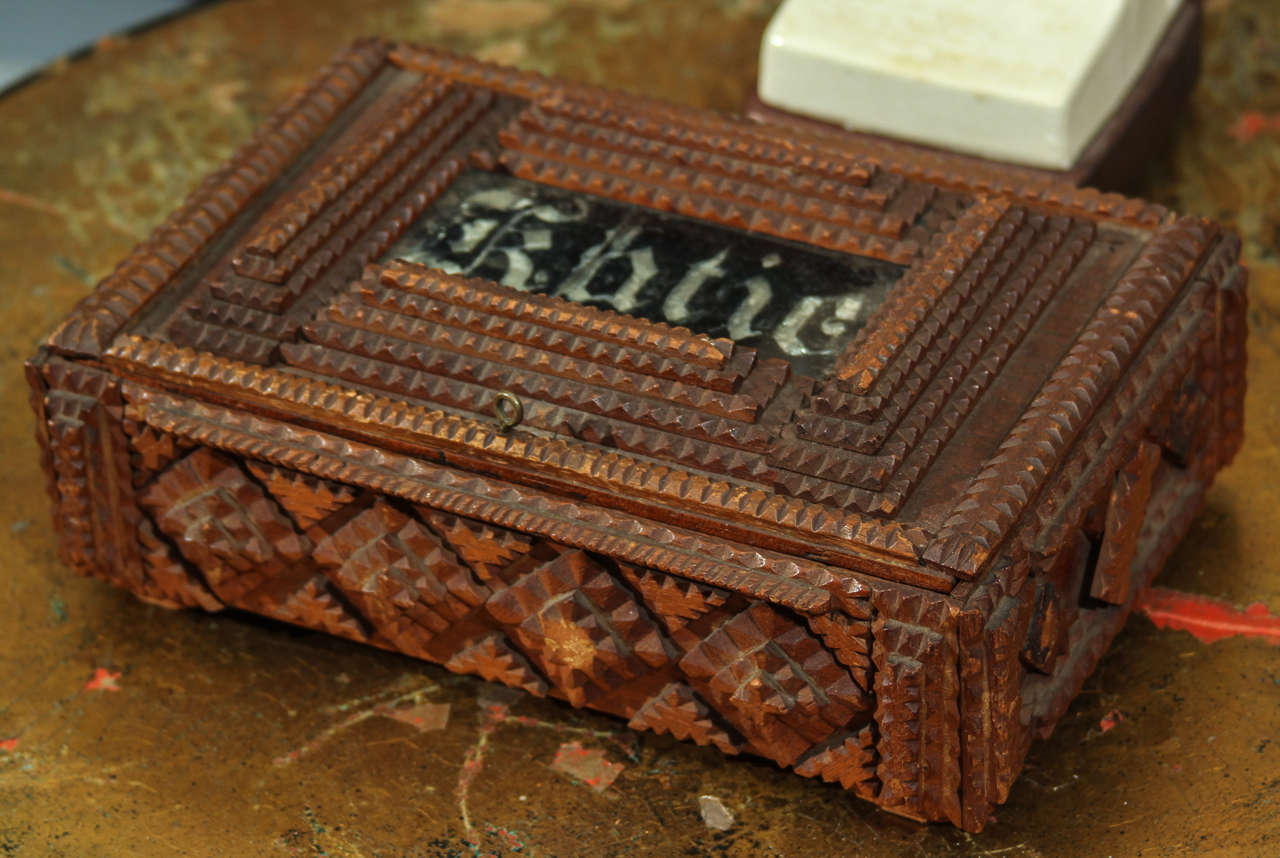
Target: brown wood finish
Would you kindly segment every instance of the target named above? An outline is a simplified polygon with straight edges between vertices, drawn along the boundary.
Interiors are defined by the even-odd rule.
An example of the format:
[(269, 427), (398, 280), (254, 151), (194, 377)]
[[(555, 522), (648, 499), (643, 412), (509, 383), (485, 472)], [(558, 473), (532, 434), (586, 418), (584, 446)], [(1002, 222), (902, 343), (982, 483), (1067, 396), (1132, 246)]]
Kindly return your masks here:
[[(751, 753), (842, 786), (900, 815), (979, 830), (1006, 796), (1033, 735), (1049, 732), (1189, 523), (1211, 479), (1240, 446), (1243, 389), (1244, 281), (1235, 237), (1155, 205), (1043, 181), (991, 183), (989, 172), (880, 145), (866, 149), (409, 47), (368, 40), (338, 57), (61, 324), (27, 368), (64, 563), (166, 606), (235, 607), (423, 658), (732, 753)], [(479, 169), (821, 250), (904, 265), (905, 272), (823, 378), (809, 378), (741, 343), (405, 261), (377, 261), (460, 176)], [(517, 425), (493, 417), (499, 395), (523, 411)]]

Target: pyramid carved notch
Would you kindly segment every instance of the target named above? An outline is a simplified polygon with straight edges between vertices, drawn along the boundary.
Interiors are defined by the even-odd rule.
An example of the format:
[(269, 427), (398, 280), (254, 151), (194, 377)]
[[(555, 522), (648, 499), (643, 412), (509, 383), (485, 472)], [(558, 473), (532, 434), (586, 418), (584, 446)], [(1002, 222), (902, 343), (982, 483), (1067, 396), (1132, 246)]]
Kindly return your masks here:
[(257, 462), (248, 462), (247, 467), (254, 476), (263, 483), (282, 508), (304, 529), (311, 527), (352, 501), (356, 495), (356, 491), (348, 486)]

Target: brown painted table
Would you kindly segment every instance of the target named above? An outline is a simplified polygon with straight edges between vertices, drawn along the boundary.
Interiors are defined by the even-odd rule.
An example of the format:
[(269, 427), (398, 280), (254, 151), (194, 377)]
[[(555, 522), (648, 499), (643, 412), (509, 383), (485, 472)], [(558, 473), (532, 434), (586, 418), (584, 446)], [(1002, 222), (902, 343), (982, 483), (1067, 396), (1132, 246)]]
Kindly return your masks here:
[[(136, 36), (106, 43), (0, 99), (0, 360), (0, 855), (195, 855), (464, 856), (478, 855), (1151, 855), (1280, 853), (1280, 648), (1236, 635), (1209, 645), (1135, 615), (1052, 738), (1037, 745), (998, 820), (979, 836), (892, 818), (830, 786), (793, 777), (766, 764), (627, 730), (620, 722), (512, 693), (394, 655), (240, 616), (170, 613), (69, 573), (56, 560), (20, 365), (42, 335), (277, 103), (338, 48), (362, 33), (382, 33), (698, 105), (734, 110), (753, 86), (757, 39), (775, 3), (764, 0), (470, 0), (345, 2), (243, 0), (215, 5)], [(1167, 588), (1280, 610), (1280, 198), (1280, 7), (1268, 0), (1208, 0), (1206, 71), (1167, 160), (1152, 166), (1146, 196), (1224, 221), (1242, 234), (1252, 273), (1247, 442), (1159, 583)], [(715, 795), (737, 819), (728, 831), (711, 830), (698, 812), (700, 795)]]

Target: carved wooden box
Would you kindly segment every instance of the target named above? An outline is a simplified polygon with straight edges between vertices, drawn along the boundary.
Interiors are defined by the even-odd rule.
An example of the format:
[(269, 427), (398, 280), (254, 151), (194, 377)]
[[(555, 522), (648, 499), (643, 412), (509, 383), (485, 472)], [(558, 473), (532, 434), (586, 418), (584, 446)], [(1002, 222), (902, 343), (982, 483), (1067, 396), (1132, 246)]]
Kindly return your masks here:
[(732, 753), (750, 753), (846, 788), (898, 814), (980, 829), (1017, 774), (1031, 738), (1050, 731), (1193, 516), (1212, 476), (1240, 445), (1244, 370), (1244, 280), (1235, 239), (1211, 224), (1135, 200), (1037, 183), (885, 145), (852, 152), (815, 137), (547, 79), (403, 45), (365, 41), (337, 58), (69, 315), (27, 367), (65, 563), (164, 605), (239, 608), (413, 655)]

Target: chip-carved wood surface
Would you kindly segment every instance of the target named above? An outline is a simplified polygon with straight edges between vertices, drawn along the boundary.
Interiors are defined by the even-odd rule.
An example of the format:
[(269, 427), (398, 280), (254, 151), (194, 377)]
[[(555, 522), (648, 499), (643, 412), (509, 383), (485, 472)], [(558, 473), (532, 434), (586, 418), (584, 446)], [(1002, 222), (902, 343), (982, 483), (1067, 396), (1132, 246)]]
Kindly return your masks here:
[[(1033, 736), (1051, 729), (1194, 514), (1208, 482), (1241, 443), (1245, 310), (1238, 242), (1211, 224), (1135, 200), (1026, 180), (876, 144), (853, 152), (820, 133), (799, 134), (414, 48), (369, 40), (339, 56), (56, 329), (27, 370), (64, 562), (165, 606), (235, 607), (433, 661), (731, 753), (747, 752), (842, 786), (900, 815), (979, 830), (1007, 794)], [(465, 170), (487, 170), (817, 248), (904, 264), (907, 271), (821, 379), (734, 342), (380, 256)], [(509, 432), (491, 414), (500, 391), (520, 397), (525, 420)]]

